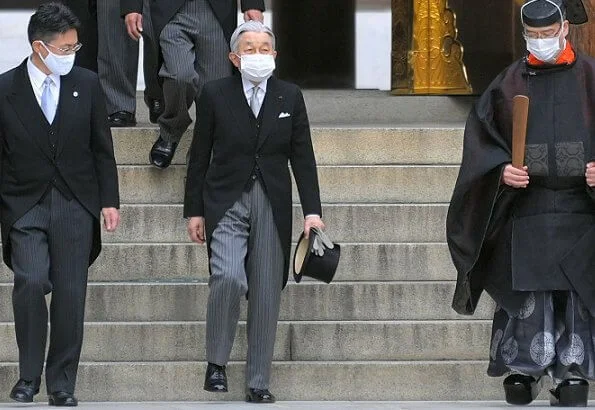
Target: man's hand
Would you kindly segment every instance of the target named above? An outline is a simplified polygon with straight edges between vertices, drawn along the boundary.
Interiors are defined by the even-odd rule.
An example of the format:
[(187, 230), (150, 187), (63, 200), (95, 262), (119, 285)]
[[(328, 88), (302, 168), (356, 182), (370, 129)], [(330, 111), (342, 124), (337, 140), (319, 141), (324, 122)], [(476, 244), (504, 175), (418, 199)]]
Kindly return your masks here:
[(525, 188), (529, 185), (529, 180), (528, 167), (524, 165), (523, 169), (519, 169), (512, 166), (512, 164), (507, 164), (504, 169), (502, 176), (502, 183), (515, 188)]
[(188, 234), (191, 240), (196, 243), (201, 244), (205, 243), (205, 222), (204, 217), (192, 217), (188, 219), (187, 228)]
[(252, 20), (256, 20), (262, 22), (264, 22), (264, 16), (262, 11), (255, 9), (249, 9), (251, 10), (247, 10), (244, 14), (244, 21), (246, 22)]
[(143, 19), (141, 14), (137, 13), (130, 13), (125, 16), (125, 23), (128, 34), (131, 38), (137, 41), (142, 37), (143, 28), (142, 23)]
[(114, 232), (118, 226), (120, 221), (120, 217), (119, 210), (115, 208), (111, 207), (109, 208), (104, 208), (101, 210), (104, 220), (104, 227), (106, 231), (110, 232)]
[(305, 218), (304, 225), (304, 233), (306, 238), (310, 237), (309, 236), (310, 230), (313, 227), (319, 228), (320, 230), (324, 230), (325, 226), (321, 218), (317, 215), (310, 215)]
[(586, 173), (585, 173), (587, 185), (592, 188), (595, 188), (595, 162), (589, 162), (586, 166)]

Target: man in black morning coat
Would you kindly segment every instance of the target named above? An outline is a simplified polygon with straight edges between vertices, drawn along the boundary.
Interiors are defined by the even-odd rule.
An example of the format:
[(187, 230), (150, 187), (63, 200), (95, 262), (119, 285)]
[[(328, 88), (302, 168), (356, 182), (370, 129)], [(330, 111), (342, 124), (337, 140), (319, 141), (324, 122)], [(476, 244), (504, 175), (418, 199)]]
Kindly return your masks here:
[(38, 391), (45, 358), (48, 318), (45, 295), (51, 292), (50, 318), (51, 330), (45, 373), (50, 405), (76, 406), (77, 400), (74, 395), (78, 364), (83, 340), (83, 324), (88, 268), (100, 252), (100, 213), (104, 217), (106, 230), (114, 231), (119, 222), (119, 201), (117, 172), (103, 94), (96, 73), (74, 66), (74, 53), (79, 49), (77, 30), (79, 23), (75, 15), (62, 3), (44, 3), (32, 17), (28, 29), (32, 53), (20, 66), (0, 75), (0, 220), (4, 261), (14, 272), (13, 303), (16, 335), (19, 352), (19, 379), (9, 396), (19, 402), (31, 402)]

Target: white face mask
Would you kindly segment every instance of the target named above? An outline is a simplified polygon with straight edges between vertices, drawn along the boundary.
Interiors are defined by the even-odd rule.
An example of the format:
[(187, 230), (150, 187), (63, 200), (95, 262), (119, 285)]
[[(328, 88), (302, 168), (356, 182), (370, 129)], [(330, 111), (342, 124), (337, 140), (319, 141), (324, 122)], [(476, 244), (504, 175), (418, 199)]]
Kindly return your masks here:
[(53, 74), (61, 76), (68, 74), (72, 69), (74, 65), (75, 59), (75, 54), (61, 55), (57, 55), (51, 52), (46, 45), (42, 41), (42, 44), (48, 52), (48, 56), (44, 59), (40, 52), (38, 54), (46, 66)]
[[(560, 39), (558, 35), (557, 37), (551, 38), (535, 39), (529, 38), (525, 41), (527, 41), (527, 50), (532, 54), (538, 59), (544, 62), (549, 63), (555, 63), (558, 56), (563, 49), (560, 44)], [(565, 46), (565, 39), (564, 44)]]
[(259, 83), (264, 81), (271, 77), (272, 74), (276, 67), (274, 57), (272, 54), (246, 54), (239, 56), (241, 60), (240, 65), (240, 71), (243, 77), (249, 81)]

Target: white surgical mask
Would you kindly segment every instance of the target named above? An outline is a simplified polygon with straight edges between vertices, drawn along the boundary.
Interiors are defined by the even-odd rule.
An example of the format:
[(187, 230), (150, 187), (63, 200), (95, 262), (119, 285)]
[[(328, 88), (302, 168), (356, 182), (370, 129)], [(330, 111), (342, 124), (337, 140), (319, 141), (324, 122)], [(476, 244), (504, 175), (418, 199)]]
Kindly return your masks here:
[(74, 65), (75, 59), (75, 54), (62, 55), (58, 55), (51, 52), (46, 45), (42, 41), (42, 44), (48, 52), (48, 56), (44, 59), (40, 52), (39, 56), (46, 66), (53, 74), (61, 76), (68, 74), (72, 69)]
[[(538, 59), (544, 62), (549, 63), (555, 63), (558, 56), (563, 49), (560, 44), (560, 39), (558, 35), (557, 37), (537, 39), (527, 38), (527, 50), (532, 54)], [(565, 39), (564, 44), (565, 46)]]
[(272, 54), (246, 54), (240, 56), (241, 61), (240, 64), (240, 70), (242, 77), (252, 82), (259, 83), (264, 81), (271, 77), (272, 74), (276, 67), (274, 57)]

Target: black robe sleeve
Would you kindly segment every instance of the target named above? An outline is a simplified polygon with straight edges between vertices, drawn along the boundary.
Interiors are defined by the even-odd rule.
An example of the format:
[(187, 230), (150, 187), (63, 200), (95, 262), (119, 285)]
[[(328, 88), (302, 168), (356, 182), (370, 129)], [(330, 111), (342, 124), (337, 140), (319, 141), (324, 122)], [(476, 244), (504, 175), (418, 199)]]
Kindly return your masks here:
[(523, 83), (517, 80), (522, 77), (518, 73), (520, 62), (516, 62), (497, 77), (473, 107), (466, 123), (464, 136), (463, 159), (448, 212), (446, 226), (448, 246), (458, 274), (456, 287), (452, 305), (453, 309), (461, 314), (473, 314), (483, 289), (481, 276), (474, 272), (485, 242), (496, 233), (501, 226), (514, 197), (514, 191), (500, 185), (501, 174), (504, 165), (511, 162), (511, 126), (510, 110), (512, 97), (523, 92)]

